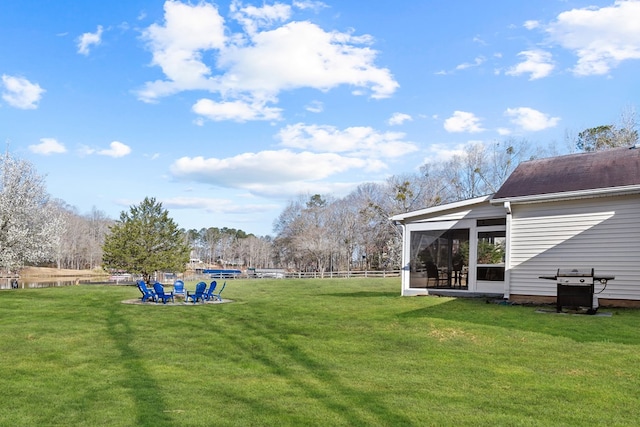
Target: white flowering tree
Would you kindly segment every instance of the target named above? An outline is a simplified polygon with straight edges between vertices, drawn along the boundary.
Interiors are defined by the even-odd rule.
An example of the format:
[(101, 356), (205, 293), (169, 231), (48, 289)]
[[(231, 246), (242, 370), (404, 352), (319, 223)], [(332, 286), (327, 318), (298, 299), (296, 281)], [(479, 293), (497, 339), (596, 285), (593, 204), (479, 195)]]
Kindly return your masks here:
[(57, 210), (50, 203), (43, 177), (39, 176), (30, 162), (24, 160), (13, 158), (8, 153), (4, 156), (0, 156), (0, 268), (9, 271), (14, 271), (29, 263), (37, 263), (54, 259), (62, 227), (62, 219)]

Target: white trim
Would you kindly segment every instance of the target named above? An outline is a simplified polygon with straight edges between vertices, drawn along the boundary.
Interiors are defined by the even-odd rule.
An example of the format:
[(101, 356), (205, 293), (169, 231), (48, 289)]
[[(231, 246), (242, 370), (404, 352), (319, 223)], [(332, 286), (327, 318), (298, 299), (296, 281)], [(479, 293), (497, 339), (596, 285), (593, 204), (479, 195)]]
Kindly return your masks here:
[(442, 230), (446, 230), (464, 228), (468, 228), (467, 224), (471, 225), (473, 220), (449, 220), (445, 221), (437, 221), (426, 223), (415, 223), (405, 224), (407, 231), (411, 232), (416, 231), (425, 231)]
[(448, 210), (452, 210), (484, 202), (491, 200), (493, 194), (476, 198), (464, 200), (447, 204), (432, 207), (420, 210), (405, 213), (392, 216), (389, 220), (396, 221), (404, 221), (411, 218), (437, 213)]
[(504, 284), (504, 288), (503, 290), (504, 296), (507, 300), (510, 296), (511, 272), (511, 261), (512, 217), (512, 211), (510, 202), (505, 202), (504, 204), (507, 215), (506, 214), (505, 237), (506, 241), (505, 244), (505, 261)]
[(631, 185), (629, 186), (599, 188), (583, 190), (552, 193), (498, 198), (489, 200), (491, 204), (496, 205), (503, 203), (534, 203), (556, 201), (590, 198), (594, 198), (598, 197), (636, 194), (640, 193), (640, 185)]

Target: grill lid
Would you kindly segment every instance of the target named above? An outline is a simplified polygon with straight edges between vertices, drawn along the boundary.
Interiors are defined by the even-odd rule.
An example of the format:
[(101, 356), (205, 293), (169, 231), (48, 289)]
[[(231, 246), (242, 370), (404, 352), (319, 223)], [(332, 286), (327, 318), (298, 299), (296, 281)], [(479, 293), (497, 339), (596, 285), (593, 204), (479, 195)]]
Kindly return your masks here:
[(582, 269), (572, 268), (574, 269), (564, 268), (566, 269), (559, 268), (557, 272), (556, 277), (594, 277), (594, 268), (588, 269)]

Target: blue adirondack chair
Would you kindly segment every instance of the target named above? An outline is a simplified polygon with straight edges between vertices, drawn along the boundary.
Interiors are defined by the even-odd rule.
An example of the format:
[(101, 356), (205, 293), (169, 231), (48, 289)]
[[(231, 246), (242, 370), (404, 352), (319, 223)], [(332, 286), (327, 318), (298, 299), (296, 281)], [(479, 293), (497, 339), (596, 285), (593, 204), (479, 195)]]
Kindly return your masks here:
[(196, 286), (195, 292), (193, 293), (187, 291), (186, 301), (192, 300), (194, 304), (199, 300), (203, 302), (204, 302), (204, 297), (203, 297), (206, 287), (206, 283), (204, 282), (199, 282)]
[(205, 291), (203, 295), (203, 299), (206, 301), (209, 301), (213, 299), (214, 291), (217, 285), (217, 281), (213, 281), (210, 283), (210, 287)]
[(163, 304), (166, 304), (167, 300), (172, 300), (170, 301), (174, 302), (174, 296), (173, 292), (167, 293), (164, 290), (164, 289), (163, 285), (158, 282), (155, 282), (153, 287), (156, 294), (156, 303), (160, 300), (162, 300)]
[(221, 288), (217, 294), (215, 293), (211, 296), (215, 299), (214, 300), (222, 301), (221, 294), (224, 289), (226, 286), (226, 282), (224, 282)]
[(139, 280), (138, 282), (137, 280), (137, 286), (141, 293), (142, 293), (142, 297), (141, 298), (142, 302), (146, 302), (147, 300), (151, 300), (156, 301), (157, 296), (154, 290), (151, 290), (147, 288), (146, 284), (143, 280)]
[(174, 287), (173, 292), (175, 296), (182, 296), (184, 299), (186, 296), (184, 285), (184, 282), (181, 280), (176, 280), (173, 285)]

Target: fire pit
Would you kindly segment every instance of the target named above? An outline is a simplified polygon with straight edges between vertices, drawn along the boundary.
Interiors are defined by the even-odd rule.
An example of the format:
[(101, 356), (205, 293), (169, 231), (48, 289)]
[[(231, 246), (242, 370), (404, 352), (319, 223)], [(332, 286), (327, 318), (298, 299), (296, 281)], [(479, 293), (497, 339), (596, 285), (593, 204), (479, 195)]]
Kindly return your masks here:
[(559, 267), (555, 276), (540, 276), (540, 279), (555, 280), (557, 284), (557, 292), (556, 311), (561, 312), (563, 307), (570, 307), (576, 309), (586, 309), (586, 314), (595, 314), (599, 306), (597, 296), (594, 291), (595, 283), (599, 283), (605, 286), (609, 280), (615, 279), (615, 276), (595, 275), (593, 268), (589, 269), (560, 269)]

